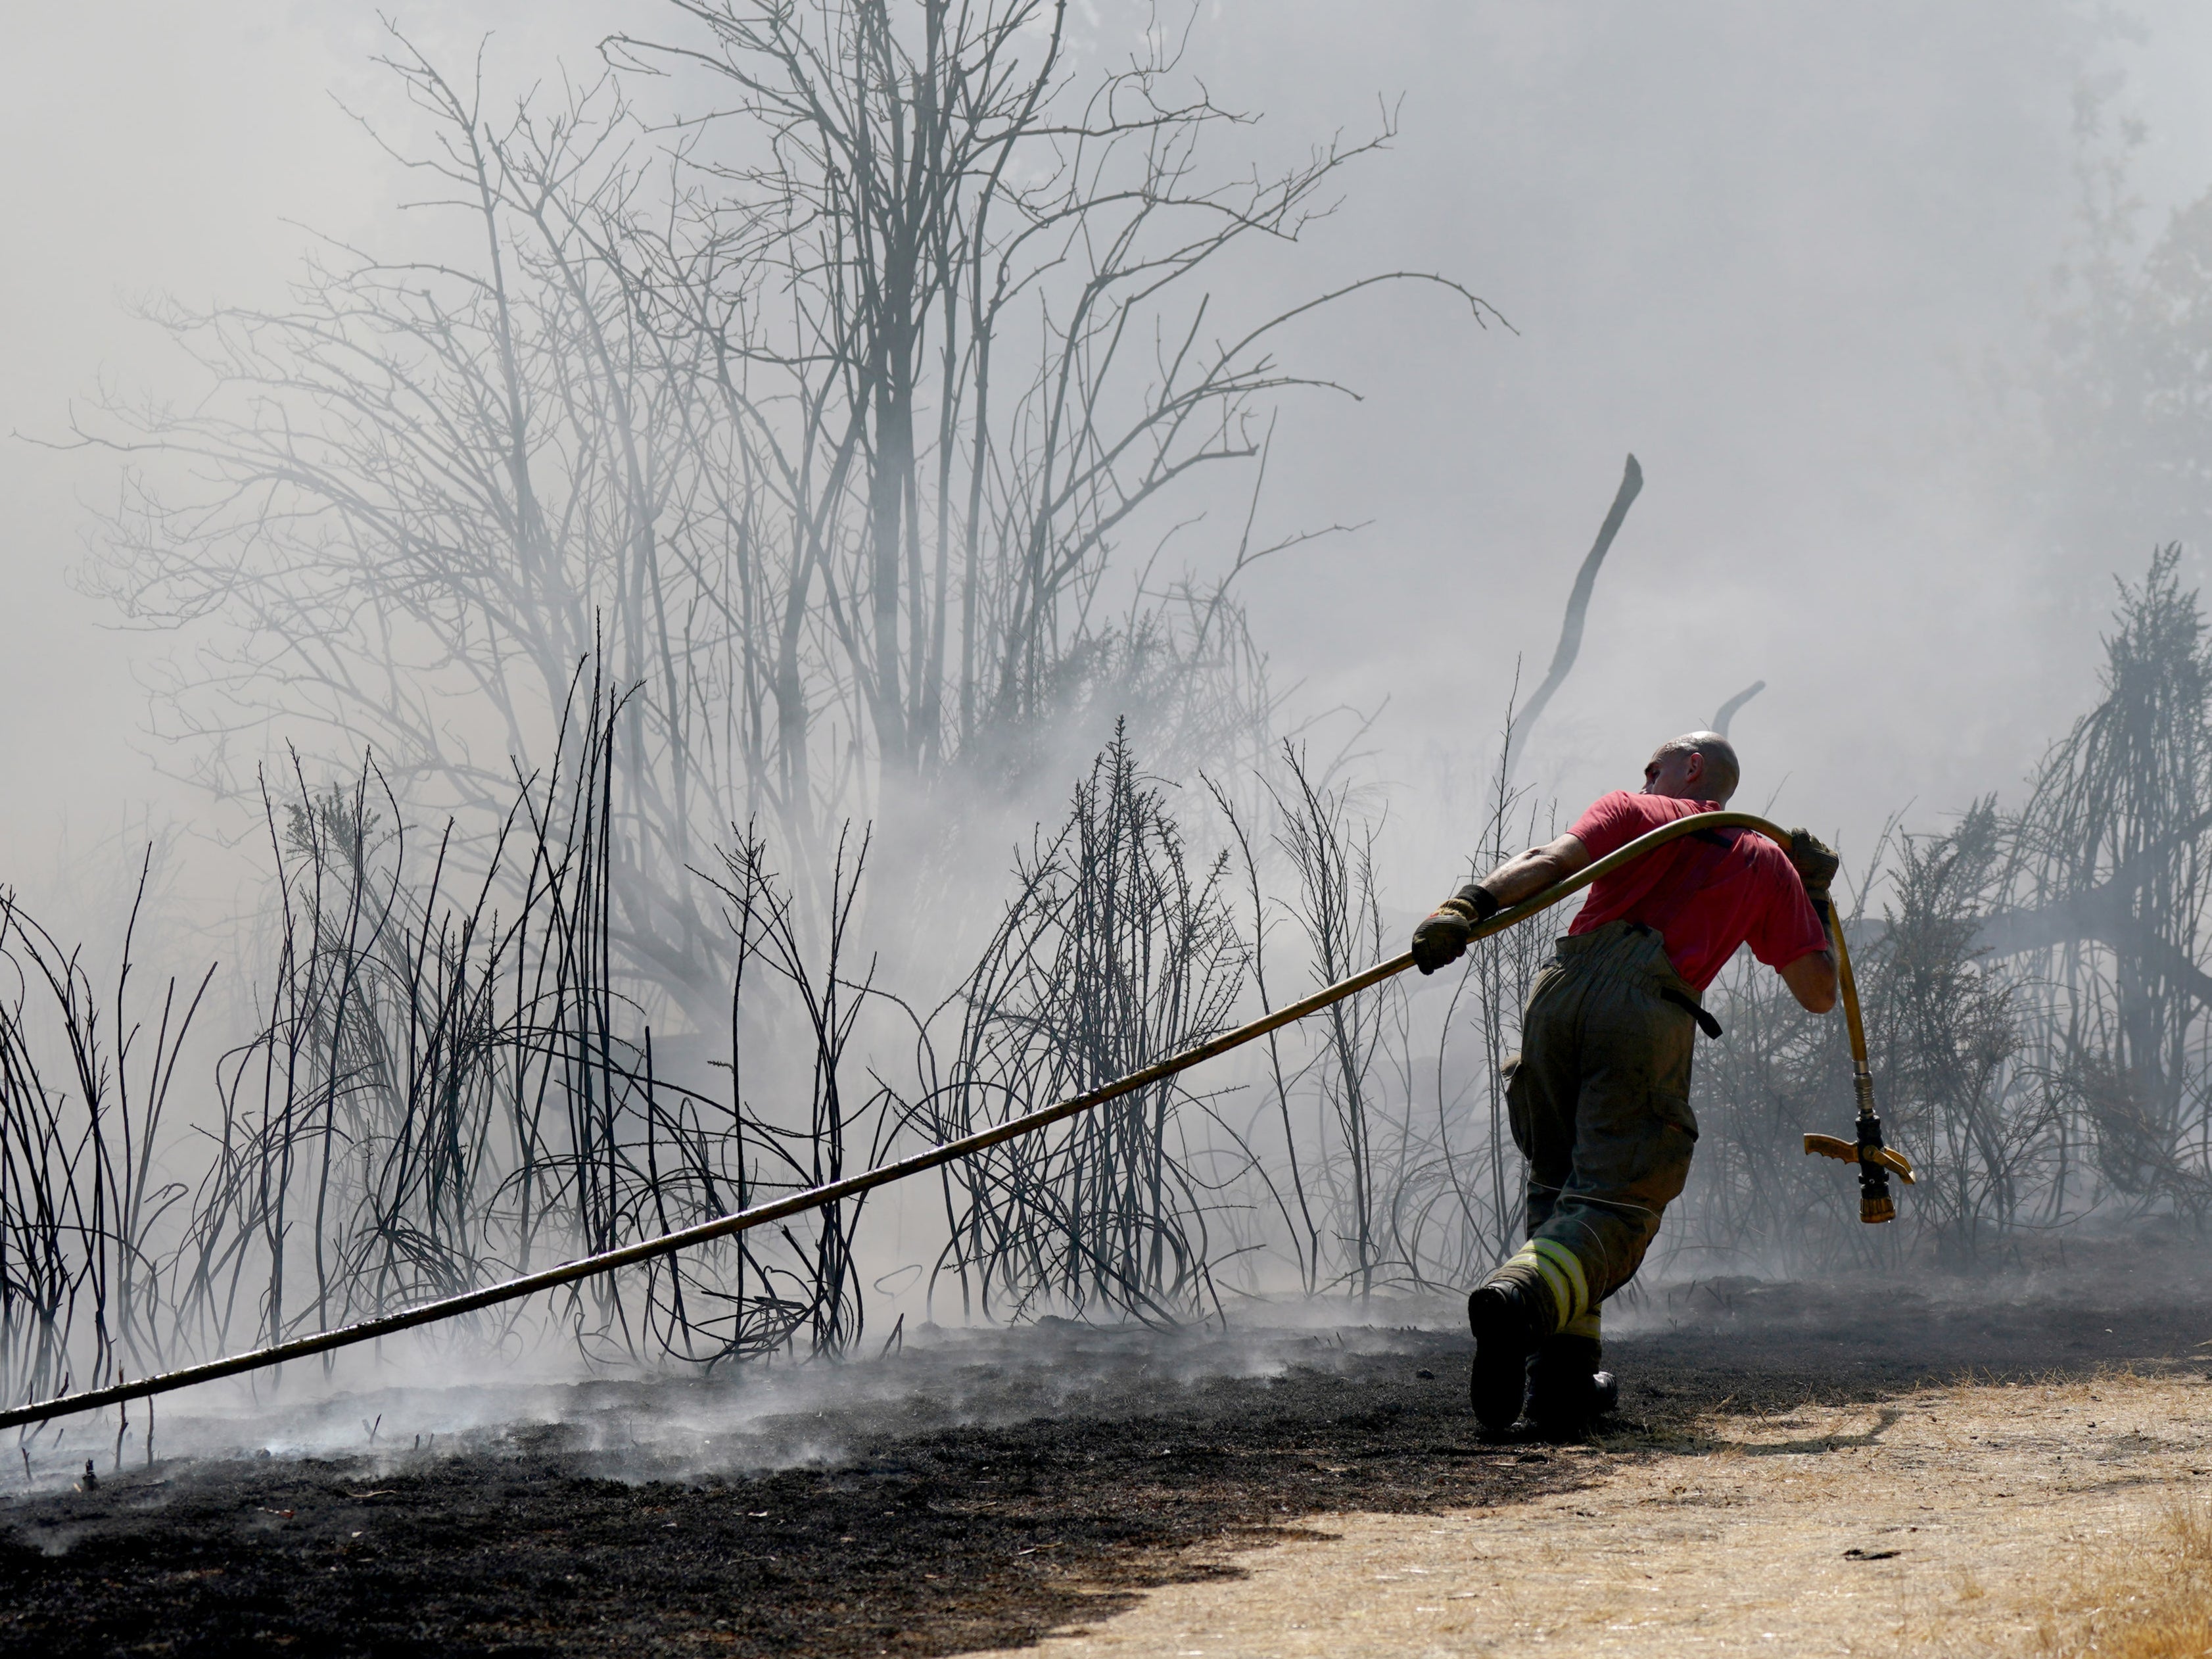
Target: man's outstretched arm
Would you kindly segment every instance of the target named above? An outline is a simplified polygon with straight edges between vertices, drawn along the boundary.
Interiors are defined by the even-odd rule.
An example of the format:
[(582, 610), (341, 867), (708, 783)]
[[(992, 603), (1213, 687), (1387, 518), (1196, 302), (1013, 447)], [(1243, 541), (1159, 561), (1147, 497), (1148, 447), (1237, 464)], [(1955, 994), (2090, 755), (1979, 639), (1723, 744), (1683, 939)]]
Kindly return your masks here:
[(1569, 834), (1510, 858), (1478, 882), (1468, 883), (1414, 930), (1412, 951), (1421, 973), (1427, 974), (1462, 956), (1468, 944), (1474, 926), (1499, 911), (1527, 899), (1584, 868), (1590, 861), (1589, 851), (1578, 837)]
[(1498, 908), (1510, 907), (1577, 872), (1589, 863), (1591, 858), (1583, 841), (1568, 833), (1542, 845), (1532, 847), (1500, 864), (1478, 884), (1495, 900)]

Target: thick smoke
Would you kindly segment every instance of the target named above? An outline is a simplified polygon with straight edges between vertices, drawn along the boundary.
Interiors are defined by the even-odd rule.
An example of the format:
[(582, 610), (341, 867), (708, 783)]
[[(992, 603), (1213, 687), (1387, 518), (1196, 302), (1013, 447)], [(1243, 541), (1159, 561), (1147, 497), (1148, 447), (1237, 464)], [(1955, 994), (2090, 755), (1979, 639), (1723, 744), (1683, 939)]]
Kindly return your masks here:
[[(57, 935), (90, 940), (84, 996), (105, 995), (144, 847), (155, 841), (138, 956), (196, 977), (229, 962), (179, 1075), (322, 1040), (325, 1100), (410, 1050), (395, 938), (455, 1008), (495, 986), (465, 1061), (436, 1075), (509, 1136), (430, 1201), (453, 1237), (401, 1246), (416, 1217), (348, 1153), (319, 1193), (362, 1197), (385, 1260), (374, 1299), (428, 1293), (530, 1253), (528, 1225), (470, 1232), (472, 1218), (545, 1204), (618, 1235), (712, 1213), (771, 1144), (787, 1186), (1065, 1092), (1397, 947), (1405, 923), (1462, 875), (1598, 791), (1631, 780), (1658, 738), (1704, 723), (1756, 681), (1733, 717), (1747, 767), (1741, 803), (1834, 833), (1869, 895), (1869, 979), (1902, 1119), (1965, 1184), (1930, 1202), (1940, 1247), (1971, 1259), (1998, 1233), (2115, 1192), (2139, 1211), (2197, 1204), (2179, 1152), (2200, 1035), (2188, 976), (2202, 897), (2191, 872), (2102, 935), (2033, 934), (2029, 978), (1990, 966), (1991, 916), (2049, 921), (2194, 820), (2202, 757), (2154, 697), (2201, 673), (2185, 595), (2202, 565), (2192, 546), (2144, 580), (2153, 546), (2187, 541), (2207, 512), (2186, 442), (2193, 404), (2161, 367), (2191, 340), (2188, 155), (2203, 101), (2178, 8), (2125, 26), (2060, 4), (1889, 5), (1816, 17), (1747, 6), (1537, 15), (1507, 7), (1424, 7), (1355, 23), (1313, 4), (1202, 7), (1185, 43), (1114, 4), (1072, 12), (1071, 84), (1153, 52), (1254, 125), (1219, 123), (1203, 154), (1223, 186), (1308, 170), (1298, 210), (1231, 247), (1173, 311), (1203, 355), (1213, 339), (1369, 277), (1395, 277), (1285, 325), (1231, 424), (1266, 460), (1194, 478), (1124, 519), (1093, 507), (1112, 558), (1024, 647), (1046, 666), (1000, 676), (1022, 708), (981, 770), (920, 784), (872, 773), (852, 674), (798, 725), (819, 744), (808, 775), (768, 799), (742, 738), (657, 795), (674, 772), (669, 708), (696, 731), (744, 698), (666, 639), (724, 625), (661, 616), (665, 689), (591, 685), (563, 705), (560, 677), (604, 625), (586, 598), (535, 664), (527, 697), (457, 695), (446, 636), (404, 634), (391, 646), (404, 718), (334, 736), (283, 696), (300, 685), (269, 629), (224, 640), (221, 583), (172, 585), (137, 616), (183, 627), (112, 632), (118, 537), (177, 535), (145, 504), (193, 463), (115, 442), (252, 410), (234, 369), (167, 354), (156, 320), (211, 304), (294, 308), (303, 253), (338, 271), (359, 248), (475, 257), (355, 120), (404, 157), (439, 153), (439, 85), (501, 112), (598, 74), (611, 33), (666, 36), (652, 6), (448, 12), (392, 41), (348, 17), (300, 13), (282, 38), (194, 33), (153, 21), (114, 57), (113, 34), (56, 16), (45, 85), (97, 89), (64, 110), (30, 100), (17, 152), (52, 156), (24, 185), (26, 247), (7, 299), (22, 329), (7, 424), (35, 442), (0, 454), (17, 505), (6, 820), (15, 867), (1, 874)], [(1151, 1319), (1216, 1315), (1239, 1293), (1448, 1285), (1511, 1230), (1490, 1079), (1529, 967), (1526, 948), (1488, 957), (1461, 999), (1398, 991), (1164, 1114), (883, 1205), (858, 1238), (813, 1232), (738, 1296), (836, 1279), (832, 1314), (790, 1322), (841, 1349), (864, 1302), (871, 1344), (903, 1313), (1027, 1317), (1052, 1306)], [(1790, 1185), (1745, 1174), (1799, 1128), (1749, 1121), (1782, 1089), (1792, 1114), (1833, 1119), (1833, 1034), (1795, 1026), (1744, 987), (1771, 1070), (1716, 1062), (1717, 1198), (1686, 1214), (1680, 1248), (1768, 1263), (1785, 1229)], [(1510, 807), (1492, 796), (1499, 727), (1547, 662), (1569, 582), (1632, 450), (1646, 482), (1589, 610), (1581, 660), (1528, 736)], [(606, 1192), (580, 1137), (539, 1174), (513, 1093), (593, 1020)], [(636, 116), (620, 130), (641, 157), (675, 142), (656, 123), (732, 95), (710, 76), (618, 46)], [(749, 499), (687, 476), (656, 522), (671, 559), (757, 530)], [(592, 742), (663, 767), (602, 809), (553, 808), (599, 762), (556, 736), (565, 711)], [(530, 947), (557, 995), (487, 943), (520, 893), (562, 894), (556, 942)], [(556, 874), (482, 886), (487, 829), (519, 802), (515, 847), (575, 852)], [(375, 268), (369, 289), (428, 340), (447, 304)], [(366, 1013), (314, 1003), (334, 964), (393, 976)], [(1194, 974), (1139, 977), (1132, 1009), (1092, 993), (1157, 944)], [(276, 915), (271, 865), (311, 863), (309, 924)], [(698, 350), (643, 302), (628, 350)], [(2110, 1039), (2069, 1051), (2047, 1034), (2090, 1005)], [(191, 698), (256, 666), (258, 689), (216, 715)], [(611, 447), (585, 520), (629, 485)], [(1024, 491), (980, 467), (1000, 533)], [(744, 137), (701, 140), (743, 189)], [(2090, 809), (2115, 778), (2140, 784), (2116, 820)], [(644, 422), (700, 419), (706, 406), (646, 400)], [(865, 625), (824, 601), (816, 645)], [(24, 1053), (65, 1073), (58, 1040), (33, 1034)], [(2124, 643), (2100, 662), (2117, 573)], [(442, 771), (407, 746), (426, 731), (451, 746)], [(1791, 1259), (1803, 1271), (1850, 1259), (1841, 1246)]]

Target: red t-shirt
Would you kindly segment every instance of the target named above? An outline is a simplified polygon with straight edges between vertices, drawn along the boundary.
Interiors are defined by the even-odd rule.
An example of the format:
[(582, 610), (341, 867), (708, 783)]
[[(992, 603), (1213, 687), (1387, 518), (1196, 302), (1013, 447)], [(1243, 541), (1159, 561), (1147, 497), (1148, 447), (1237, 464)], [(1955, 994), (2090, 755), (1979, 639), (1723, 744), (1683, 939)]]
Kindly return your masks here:
[[(1702, 993), (1741, 945), (1748, 942), (1759, 961), (1777, 969), (1827, 946), (1825, 931), (1786, 853), (1764, 834), (1746, 828), (1692, 832), (1595, 881), (1568, 932), (1581, 935), (1617, 918), (1643, 923), (1661, 933), (1670, 961), (1684, 980)], [(1596, 800), (1569, 829), (1595, 861), (1668, 821), (1720, 808), (1717, 803), (1615, 790)]]

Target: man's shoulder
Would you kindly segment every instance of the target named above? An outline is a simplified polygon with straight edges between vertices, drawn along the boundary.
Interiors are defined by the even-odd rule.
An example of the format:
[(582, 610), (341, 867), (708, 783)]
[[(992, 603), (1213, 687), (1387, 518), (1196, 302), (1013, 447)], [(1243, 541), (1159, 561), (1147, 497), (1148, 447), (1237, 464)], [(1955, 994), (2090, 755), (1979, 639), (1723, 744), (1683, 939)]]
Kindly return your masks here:
[[(1649, 821), (1638, 809), (1636, 803), (1643, 798), (1621, 790), (1613, 790), (1595, 798), (1573, 821), (1568, 831), (1588, 845), (1595, 839), (1610, 843), (1632, 838), (1635, 828)], [(1612, 850), (1607, 846), (1593, 851)]]
[(1787, 852), (1765, 833), (1746, 828), (1738, 836), (1739, 844), (1750, 851), (1756, 862), (1765, 869), (1796, 877), (1796, 872)]
[(1595, 799), (1581, 816), (1583, 820), (1599, 819), (1618, 821), (1639, 821), (1654, 826), (1686, 816), (1717, 809), (1710, 803), (1616, 789)]
[(1571, 825), (1568, 833), (1579, 839), (1592, 857), (1603, 857), (1648, 833), (1674, 820), (1706, 808), (1705, 804), (1617, 790), (1597, 798)]
[(1657, 799), (1616, 789), (1601, 795), (1590, 802), (1582, 815), (1587, 817), (1595, 814), (1614, 815), (1623, 813), (1638, 811), (1640, 803)]
[(1747, 830), (1739, 839), (1739, 845), (1751, 853), (1751, 866), (1760, 886), (1765, 903), (1792, 906), (1805, 895), (1803, 884), (1787, 853), (1765, 834)]

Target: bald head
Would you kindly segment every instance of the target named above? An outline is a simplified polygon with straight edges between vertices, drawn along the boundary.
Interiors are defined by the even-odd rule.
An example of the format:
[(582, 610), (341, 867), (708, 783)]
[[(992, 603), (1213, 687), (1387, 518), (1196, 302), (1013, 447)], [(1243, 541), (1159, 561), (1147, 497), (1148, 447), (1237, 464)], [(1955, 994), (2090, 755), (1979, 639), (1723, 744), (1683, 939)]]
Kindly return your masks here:
[(1712, 731), (1698, 731), (1671, 739), (1656, 750), (1646, 767), (1644, 793), (1725, 804), (1735, 791), (1741, 778), (1737, 753), (1726, 738)]

